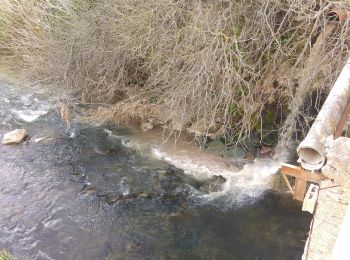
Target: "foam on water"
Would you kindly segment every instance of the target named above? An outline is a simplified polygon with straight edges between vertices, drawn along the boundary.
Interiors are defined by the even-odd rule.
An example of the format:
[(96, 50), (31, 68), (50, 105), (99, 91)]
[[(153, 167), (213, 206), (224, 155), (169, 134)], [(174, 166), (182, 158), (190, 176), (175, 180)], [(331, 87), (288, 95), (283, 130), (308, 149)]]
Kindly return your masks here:
[(21, 121), (28, 123), (32, 123), (40, 117), (48, 113), (51, 107), (50, 103), (41, 99), (43, 98), (37, 98), (42, 94), (39, 92), (34, 92), (36, 93), (22, 95), (18, 95), (18, 93), (9, 93), (8, 97), (2, 98), (4, 107), (9, 107), (8, 112), (9, 112), (5, 120), (18, 119)]
[(16, 108), (11, 111), (12, 112), (20, 119), (26, 122), (33, 122), (39, 118), (39, 117), (44, 115), (48, 113), (50, 106), (47, 102), (40, 100), (36, 95), (41, 93), (32, 93), (34, 94), (25, 95), (21, 96), (19, 102), (18, 100)]
[(106, 129), (105, 131), (111, 137), (121, 139), (124, 146), (140, 151), (143, 155), (148, 154), (158, 159), (163, 160), (183, 170), (187, 174), (192, 176), (200, 180), (208, 179), (215, 175), (222, 175), (226, 180), (221, 191), (204, 195), (200, 194), (200, 198), (205, 202), (211, 202), (219, 198), (226, 200), (226, 206), (231, 206), (253, 201), (260, 197), (269, 187), (270, 177), (277, 172), (280, 166), (280, 162), (275, 160), (256, 160), (240, 169), (233, 166), (225, 159), (215, 155), (208, 153), (188, 144), (177, 144), (177, 148), (171, 147), (157, 143), (154, 139), (149, 136), (145, 139), (141, 138), (128, 137), (126, 142), (125, 138)]
[(153, 153), (156, 158), (164, 160), (185, 171), (185, 173), (189, 174), (199, 179), (211, 178), (214, 175), (220, 175), (225, 177), (226, 181), (221, 191), (203, 195), (202, 198), (207, 201), (211, 201), (224, 196), (230, 205), (236, 205), (244, 202), (253, 200), (260, 197), (265, 190), (269, 189), (269, 183), (270, 177), (278, 171), (280, 167), (280, 162), (273, 160), (255, 160), (250, 164), (246, 164), (241, 170), (233, 169), (227, 169), (219, 165), (215, 165), (214, 161), (212, 165), (209, 165), (193, 158), (183, 158), (162, 152), (161, 148), (159, 146), (152, 149)]
[(271, 176), (278, 171), (280, 166), (280, 162), (272, 160), (255, 160), (252, 164), (248, 164), (243, 167), (243, 169), (236, 173), (229, 175), (224, 176), (227, 181), (223, 186), (223, 190), (218, 192), (211, 193), (207, 195), (202, 196), (203, 200), (210, 202), (215, 201), (216, 199), (224, 197), (225, 207), (230, 207), (244, 204), (253, 202), (260, 198), (264, 192), (269, 189), (269, 184)]
[(22, 110), (12, 110), (13, 113), (20, 119), (26, 122), (33, 122), (39, 118), (39, 117), (48, 113), (48, 108), (46, 109), (42, 109), (34, 110), (30, 109)]

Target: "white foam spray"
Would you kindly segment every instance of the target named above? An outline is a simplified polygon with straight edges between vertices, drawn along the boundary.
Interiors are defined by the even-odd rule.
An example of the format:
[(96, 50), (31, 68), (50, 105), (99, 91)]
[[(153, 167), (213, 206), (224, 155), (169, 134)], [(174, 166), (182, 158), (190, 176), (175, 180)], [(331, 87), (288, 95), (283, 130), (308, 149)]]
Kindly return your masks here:
[(224, 198), (227, 207), (244, 204), (245, 203), (254, 201), (262, 195), (269, 187), (270, 180), (271, 176), (279, 170), (280, 166), (280, 162), (275, 160), (255, 160), (250, 164), (246, 164), (241, 170), (235, 169), (225, 168), (220, 165), (216, 165), (215, 162), (209, 165), (193, 158), (181, 158), (181, 156), (172, 155), (162, 151), (160, 147), (153, 147), (153, 153), (156, 158), (164, 160), (185, 171), (186, 174), (189, 174), (199, 179), (206, 179), (211, 177), (214, 175), (220, 175), (225, 177), (226, 181), (223, 186), (221, 191), (215, 192), (200, 196), (205, 201), (210, 202), (220, 198)]
[(23, 95), (18, 98), (13, 98), (12, 100), (8, 100), (12, 103), (12, 109), (10, 110), (17, 118), (29, 123), (33, 122), (39, 118), (39, 117), (44, 115), (47, 114), (50, 109), (51, 105), (48, 101), (44, 101), (39, 99), (32, 93), (32, 94)]
[[(147, 154), (158, 159), (163, 160), (179, 168), (184, 170), (185, 174), (191, 175), (197, 179), (202, 180), (208, 179), (215, 175), (222, 175), (226, 180), (221, 191), (215, 192), (208, 194), (197, 194), (203, 202), (216, 203), (217, 200), (224, 201), (227, 207), (239, 205), (254, 201), (262, 195), (265, 190), (269, 189), (270, 177), (278, 171), (280, 166), (280, 162), (275, 160), (256, 160), (240, 169), (233, 166), (228, 161), (221, 157), (208, 153), (188, 144), (178, 144), (175, 148), (172, 146), (163, 145), (148, 136), (145, 139), (137, 135), (126, 138), (129, 140), (122, 142), (124, 146), (137, 150), (144, 155)], [(124, 141), (125, 138), (115, 134), (106, 129), (105, 132), (114, 138), (120, 138)]]

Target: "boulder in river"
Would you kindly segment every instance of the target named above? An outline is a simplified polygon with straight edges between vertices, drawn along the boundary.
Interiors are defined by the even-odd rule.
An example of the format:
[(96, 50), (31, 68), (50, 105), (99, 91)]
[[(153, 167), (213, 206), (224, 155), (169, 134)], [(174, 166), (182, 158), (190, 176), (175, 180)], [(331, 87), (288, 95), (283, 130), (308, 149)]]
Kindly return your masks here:
[(28, 135), (28, 131), (25, 129), (17, 129), (5, 134), (3, 140), (2, 139), (2, 144), (6, 145), (13, 144), (18, 144), (22, 142), (26, 139)]

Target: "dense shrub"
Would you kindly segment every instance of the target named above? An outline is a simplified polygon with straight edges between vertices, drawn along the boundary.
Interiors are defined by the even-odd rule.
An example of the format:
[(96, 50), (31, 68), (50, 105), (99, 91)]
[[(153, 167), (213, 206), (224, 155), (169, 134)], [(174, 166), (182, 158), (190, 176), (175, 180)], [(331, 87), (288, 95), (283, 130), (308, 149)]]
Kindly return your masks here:
[[(347, 2), (289, 0), (285, 1), (265, 0), (236, 1), (232, 0), (104, 0), (98, 1), (56, 0), (2, 0), (0, 11), (0, 47), (3, 52), (2, 61), (21, 70), (25, 76), (33, 81), (70, 91), (72, 98), (80, 102), (96, 104), (99, 108), (94, 111), (94, 116), (119, 118), (136, 117), (145, 120), (150, 117), (158, 117), (174, 130), (186, 129), (208, 135), (216, 133), (227, 137), (228, 141), (237, 142), (250, 135), (252, 131), (259, 133), (262, 140), (272, 131), (277, 131), (289, 138), (295, 130), (306, 128), (312, 118), (308, 112), (312, 106), (320, 107), (319, 94), (328, 91), (347, 57), (349, 42), (349, 23)], [(313, 102), (305, 102), (313, 96)]]

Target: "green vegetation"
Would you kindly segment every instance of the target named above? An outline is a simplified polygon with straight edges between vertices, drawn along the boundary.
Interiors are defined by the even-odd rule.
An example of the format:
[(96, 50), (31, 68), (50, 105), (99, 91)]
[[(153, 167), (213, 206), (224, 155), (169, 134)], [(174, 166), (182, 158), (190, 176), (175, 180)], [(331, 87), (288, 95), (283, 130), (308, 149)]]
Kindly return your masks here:
[(0, 250), (0, 260), (14, 260), (17, 259), (8, 252), (4, 250)]
[(256, 132), (264, 142), (275, 143), (279, 133), (292, 137), (291, 130), (297, 126), (302, 130), (312, 119), (305, 104), (315, 93), (327, 91), (334, 81), (348, 54), (350, 34), (347, 14), (349, 7), (348, 1), (312, 1), (308, 2), (261, 0), (245, 1), (223, 0), (214, 1), (194, 0), (92, 0), (88, 1), (74, 0), (3, 0), (0, 11), (0, 61), (21, 71), (25, 79), (68, 91), (72, 105), (79, 102), (99, 104), (99, 108), (88, 114), (102, 118), (122, 119), (133, 117), (144, 120), (150, 117), (158, 117), (172, 130), (196, 129), (206, 135), (217, 131), (231, 142), (238, 142)]

